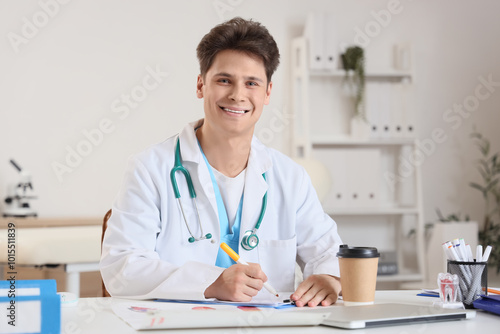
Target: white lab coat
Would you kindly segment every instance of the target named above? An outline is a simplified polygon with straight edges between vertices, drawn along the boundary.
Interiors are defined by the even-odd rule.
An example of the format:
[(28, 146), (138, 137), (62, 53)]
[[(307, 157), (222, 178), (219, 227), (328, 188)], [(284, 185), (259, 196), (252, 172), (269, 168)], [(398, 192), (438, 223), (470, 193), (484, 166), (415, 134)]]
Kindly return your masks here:
[[(225, 269), (214, 266), (220, 242), (220, 233), (217, 207), (210, 175), (197, 143), (194, 128), (202, 124), (200, 120), (185, 127), (179, 136), (183, 164), (190, 172), (197, 195), (197, 201), (204, 233), (212, 233), (212, 239), (188, 243), (190, 235), (183, 220), (179, 205), (175, 198), (170, 178), (170, 172), (173, 167), (177, 135), (153, 146), (132, 158), (126, 172), (124, 184), (115, 201), (103, 243), (100, 269), (107, 290), (114, 296), (150, 298), (204, 299), (204, 291)], [(239, 247), (239, 254), (243, 260), (260, 264), (274, 288), (280, 291), (294, 291), (295, 261), (302, 267), (305, 278), (312, 274), (326, 274), (340, 276), (336, 253), (341, 242), (336, 224), (323, 210), (308, 175), (303, 168), (281, 153), (266, 147), (254, 136), (252, 143), (246, 174), (241, 226), (240, 241), (245, 231), (253, 229), (260, 213), (264, 194), (268, 193), (267, 209), (258, 233), (261, 243), (253, 250), (247, 251)], [(196, 238), (201, 235), (193, 203), (189, 196), (185, 179), (181, 173), (177, 173), (177, 182), (182, 195), (181, 199), (191, 229)], [(265, 171), (267, 182), (261, 177)]]

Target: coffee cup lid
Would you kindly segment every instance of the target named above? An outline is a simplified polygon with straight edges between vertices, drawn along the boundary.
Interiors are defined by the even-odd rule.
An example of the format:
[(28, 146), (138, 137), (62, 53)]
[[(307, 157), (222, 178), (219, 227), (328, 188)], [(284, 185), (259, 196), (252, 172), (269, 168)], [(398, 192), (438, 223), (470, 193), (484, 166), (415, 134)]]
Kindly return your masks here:
[(373, 258), (380, 257), (380, 253), (377, 250), (377, 248), (371, 247), (350, 247), (346, 244), (342, 245), (340, 245), (339, 250), (338, 254), (337, 252), (337, 257), (342, 258)]

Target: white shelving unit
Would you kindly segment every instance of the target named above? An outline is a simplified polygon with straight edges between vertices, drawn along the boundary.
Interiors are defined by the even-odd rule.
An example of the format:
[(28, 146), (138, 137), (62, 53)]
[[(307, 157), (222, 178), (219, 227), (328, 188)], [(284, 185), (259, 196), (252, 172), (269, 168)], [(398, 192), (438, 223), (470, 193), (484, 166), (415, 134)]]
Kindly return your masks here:
[[(323, 203), (325, 211), (337, 221), (340, 233), (344, 240), (341, 222), (349, 221), (348, 227), (355, 231), (352, 235), (359, 234), (359, 239), (355, 236), (346, 242), (354, 246), (369, 246), (364, 244), (374, 236), (363, 236), (363, 232), (370, 234), (379, 225), (389, 229), (388, 233), (380, 232), (381, 235), (374, 238), (383, 239), (392, 236), (393, 242), (391, 246), (397, 255), (398, 273), (391, 275), (379, 275), (378, 281), (399, 283), (423, 281), (425, 277), (424, 250), (423, 234), (424, 230), (422, 202), (421, 178), (419, 167), (415, 166), (410, 181), (404, 183), (406, 194), (411, 193), (411, 202), (400, 201), (404, 191), (398, 188), (387, 191), (378, 197), (377, 204), (364, 207), (353, 205), (347, 207), (331, 205), (333, 202)], [(320, 80), (320, 86), (327, 85), (332, 81), (340, 81), (345, 75), (344, 70), (309, 70), (308, 61), (308, 44), (305, 36), (292, 40), (292, 105), (294, 116), (292, 135), (292, 151), (295, 158), (316, 158), (322, 154), (328, 155), (333, 150), (345, 149), (350, 151), (363, 150), (373, 152), (380, 152), (381, 172), (388, 168), (398, 169), (398, 159), (402, 154), (415, 153), (417, 149), (415, 138), (386, 138), (362, 140), (350, 137), (348, 133), (333, 130), (327, 133), (312, 132), (311, 120), (323, 106), (313, 108), (312, 101), (318, 102), (310, 88), (315, 80)], [(366, 80), (372, 80), (398, 83), (404, 80), (409, 83), (414, 79), (411, 73), (391, 70), (382, 72), (366, 72)], [(408, 226), (414, 231), (414, 240), (406, 238)], [(343, 113), (344, 120), (349, 118), (349, 110), (338, 109), (338, 113)], [(331, 120), (320, 120), (318, 122), (330, 122)], [(407, 266), (407, 262), (412, 262), (412, 266)], [(336, 192), (334, 186), (332, 192)], [(363, 175), (358, 176), (363, 179)]]

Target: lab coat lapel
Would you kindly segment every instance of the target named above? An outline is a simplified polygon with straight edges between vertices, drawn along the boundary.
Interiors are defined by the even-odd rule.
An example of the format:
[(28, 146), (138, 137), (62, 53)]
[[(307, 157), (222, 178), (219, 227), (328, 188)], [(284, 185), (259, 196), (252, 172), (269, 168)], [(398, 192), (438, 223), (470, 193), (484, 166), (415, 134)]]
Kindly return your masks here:
[(200, 151), (194, 129), (204, 124), (202, 119), (186, 126), (180, 134), (180, 144), (182, 160), (184, 165), (190, 172), (193, 183), (197, 196), (197, 203), (200, 216), (203, 225), (204, 233), (211, 233), (216, 240), (220, 241), (220, 232), (217, 205), (212, 183), (208, 169)]
[[(252, 143), (247, 169), (245, 183), (241, 226), (240, 233), (240, 244), (243, 235), (248, 230), (252, 230), (256, 224), (262, 208), (262, 201), (265, 194), (269, 187), (267, 182), (263, 178), (262, 174), (268, 171), (272, 167), (272, 162), (265, 146), (254, 137)], [(245, 259), (252, 260), (257, 252), (246, 252), (240, 246), (240, 255)], [(251, 262), (256, 262), (255, 259)]]

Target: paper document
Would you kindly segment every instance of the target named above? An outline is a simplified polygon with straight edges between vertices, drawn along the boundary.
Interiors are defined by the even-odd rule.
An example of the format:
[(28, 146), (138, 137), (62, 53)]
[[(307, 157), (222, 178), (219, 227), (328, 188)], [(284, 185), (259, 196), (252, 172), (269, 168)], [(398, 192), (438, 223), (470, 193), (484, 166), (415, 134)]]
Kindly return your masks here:
[(320, 325), (329, 314), (313, 312), (290, 312), (267, 307), (263, 308), (222, 304), (190, 303), (185, 302), (179, 303), (163, 303), (152, 301), (119, 301), (110, 306), (114, 313), (133, 328), (137, 330), (142, 329), (208, 328), (219, 327), (243, 327)]
[[(202, 300), (189, 300), (157, 299), (158, 302), (185, 303), (212, 304), (238, 306), (249, 306), (260, 307), (275, 308), (279, 308), (296, 307), (289, 300), (283, 297), (276, 297), (267, 293), (263, 295), (259, 294), (252, 298), (251, 302), (239, 302), (221, 301), (216, 299)], [(289, 292), (290, 293), (284, 292), (286, 293), (280, 293), (280, 296), (289, 296), (293, 293)]]

